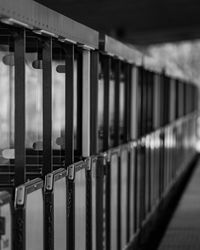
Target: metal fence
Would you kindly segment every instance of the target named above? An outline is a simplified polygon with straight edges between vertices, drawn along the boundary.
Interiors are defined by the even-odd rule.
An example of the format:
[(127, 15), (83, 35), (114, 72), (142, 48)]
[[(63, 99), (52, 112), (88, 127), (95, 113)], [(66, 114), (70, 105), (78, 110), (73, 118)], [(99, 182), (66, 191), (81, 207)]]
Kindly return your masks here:
[[(42, 7), (38, 15), (41, 19), (40, 23), (36, 22), (36, 17), (29, 20), (26, 14), (14, 4), (2, 7), (0, 0), (0, 71), (0, 131), (1, 135), (0, 150), (0, 249), (30, 250), (34, 249), (107, 250), (126, 249), (156, 211), (158, 204), (166, 197), (176, 181), (183, 175), (195, 155), (196, 123), (198, 115), (197, 96), (197, 87), (192, 83), (170, 77), (161, 72), (152, 71), (141, 64), (141, 55), (134, 50), (119, 42), (106, 36), (100, 37), (97, 32)], [(53, 17), (57, 20), (61, 19), (69, 26), (69, 33), (53, 21)], [(39, 5), (30, 2), (30, 7), (37, 9)], [(13, 12), (7, 12), (8, 8), (13, 8)]]

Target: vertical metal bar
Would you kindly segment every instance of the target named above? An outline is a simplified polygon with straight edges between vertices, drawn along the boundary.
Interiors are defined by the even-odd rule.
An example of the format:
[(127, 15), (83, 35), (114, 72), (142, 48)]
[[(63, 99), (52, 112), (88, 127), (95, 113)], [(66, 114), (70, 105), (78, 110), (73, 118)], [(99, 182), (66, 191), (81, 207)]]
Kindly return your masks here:
[(149, 132), (148, 129), (149, 129), (148, 124), (148, 117), (149, 119), (148, 115), (149, 117), (148, 110), (148, 103), (149, 97), (148, 95), (149, 91), (148, 87), (149, 83), (149, 71), (145, 70), (144, 73), (145, 71), (144, 78), (144, 96), (145, 96), (143, 100), (144, 102), (144, 125), (145, 123), (144, 128), (144, 135), (145, 135)]
[(163, 96), (164, 98), (163, 93), (163, 75), (162, 73), (159, 77), (160, 81), (158, 82), (160, 82), (159, 86), (160, 84), (159, 93), (159, 103), (160, 107), (159, 114), (160, 118), (159, 119), (159, 127), (163, 126), (164, 124), (164, 105), (163, 101), (164, 103)]
[(141, 209), (140, 207), (141, 211), (141, 216), (140, 220), (141, 218), (140, 224), (141, 222), (140, 226), (142, 226), (142, 223), (145, 217), (145, 184), (146, 186), (145, 179), (145, 153), (146, 147), (145, 149), (145, 145), (142, 141), (141, 146), (141, 163), (140, 167), (141, 175), (140, 177), (141, 183), (140, 182), (141, 188), (140, 186), (141, 190)]
[[(76, 83), (74, 81), (74, 105), (77, 105), (76, 106), (76, 111), (74, 106), (74, 116), (76, 117), (77, 121), (77, 127), (75, 132), (74, 130), (74, 135), (76, 132), (76, 142), (74, 142), (74, 150), (76, 150), (76, 154), (79, 158), (82, 154), (82, 133), (82, 129), (83, 119), (82, 121), (83, 115), (82, 110), (83, 104), (82, 106), (83, 101), (83, 97), (82, 93), (83, 85), (82, 86), (83, 80), (83, 57), (82, 53), (78, 52), (77, 54), (76, 52), (77, 68), (77, 81)], [(76, 88), (76, 93), (75, 91), (75, 88)], [(76, 85), (76, 87), (75, 87), (75, 83)], [(76, 143), (76, 147), (75, 145)]]
[(25, 244), (26, 246), (25, 237), (25, 211), (23, 209), (19, 208), (16, 208), (14, 212), (14, 221), (13, 226), (14, 224), (13, 233), (13, 249), (18, 250), (25, 250)]
[(135, 163), (135, 198), (134, 202), (135, 206), (134, 209), (135, 207), (135, 233), (138, 230), (139, 226), (139, 207), (140, 203), (139, 196), (140, 189), (139, 182), (140, 184), (139, 175), (140, 177), (139, 172), (139, 149), (140, 145), (138, 143), (135, 151), (136, 152)]
[(97, 243), (96, 245), (96, 249), (103, 249), (103, 210), (103, 183), (104, 167), (103, 169), (104, 163), (104, 159), (103, 157), (99, 157), (97, 161), (97, 167), (96, 172), (97, 170), (96, 177), (96, 195), (98, 195), (98, 197), (96, 199), (96, 210), (97, 208), (96, 215), (96, 239)]
[(154, 106), (153, 104), (154, 115), (153, 128), (155, 129), (159, 128), (159, 123), (160, 115), (159, 117), (160, 111), (160, 105), (159, 98), (160, 88), (159, 75), (155, 73), (154, 76)]
[(147, 70), (143, 71), (145, 72), (144, 77), (144, 96), (145, 96), (143, 100), (144, 102), (144, 131), (143, 135), (149, 134), (148, 133), (148, 83), (149, 71)]
[(162, 74), (162, 82), (163, 88), (162, 95), (163, 113), (162, 111), (163, 115), (163, 121), (162, 125), (165, 125), (167, 120), (167, 115), (166, 111), (167, 107), (167, 97), (168, 99), (167, 94), (166, 90), (167, 92), (166, 85), (166, 79), (164, 74)]
[(45, 175), (48, 173), (52, 172), (53, 168), (52, 167), (52, 118), (52, 39), (50, 38), (44, 42), (43, 53), (43, 175)]
[(146, 119), (145, 121), (146, 115), (145, 109), (146, 107), (146, 95), (145, 88), (146, 72), (144, 68), (142, 68), (141, 71), (141, 136), (143, 136), (144, 135), (146, 131), (145, 132), (146, 128)]
[(108, 149), (109, 147), (109, 99), (110, 81), (111, 63), (111, 58), (107, 56), (104, 56), (103, 61), (103, 65), (104, 83), (104, 120), (103, 137), (104, 137), (103, 142), (103, 149), (104, 151)]
[(14, 40), (15, 52), (15, 187), (24, 183), (26, 179), (25, 164), (25, 30), (23, 29), (21, 30), (16, 32), (15, 41)]
[(125, 81), (125, 90), (124, 107), (125, 107), (124, 112), (124, 131), (123, 142), (127, 142), (128, 125), (128, 114), (129, 106), (128, 108), (129, 96), (129, 92), (128, 94), (129, 88), (129, 79), (128, 64), (126, 63), (124, 63), (124, 67)]
[[(98, 69), (99, 59), (99, 55), (98, 51), (91, 51), (90, 58), (90, 105), (91, 103), (90, 107), (90, 155), (95, 155), (97, 152), (97, 138), (98, 132), (97, 127), (98, 107), (98, 80), (99, 74)], [(92, 216), (92, 220), (96, 219), (96, 226), (99, 222), (97, 217), (93, 219), (94, 214), (92, 214), (91, 204), (90, 202), (90, 207), (88, 206), (87, 214), (87, 218), (89, 218), (90, 216), (89, 223), (87, 223), (87, 232), (91, 232), (90, 234), (91, 240), (89, 241), (88, 239), (87, 244), (87, 249), (91, 250), (92, 246), (92, 245), (96, 244), (96, 249), (100, 249), (98, 247), (98, 242), (93, 243), (91, 234), (95, 234), (95, 238), (97, 242), (97, 235), (99, 235), (98, 228), (97, 226), (95, 231), (95, 232), (92, 230), (91, 219)], [(97, 196), (97, 190), (91, 190), (91, 184), (89, 181), (87, 187), (87, 192), (89, 192), (91, 198), (91, 192), (95, 192), (96, 200), (98, 199)], [(98, 211), (99, 211), (97, 206), (95, 206), (96, 208), (96, 215)]]
[[(83, 78), (82, 99), (82, 156), (87, 158), (90, 154), (90, 51), (84, 50), (83, 53), (83, 73), (82, 80)], [(92, 248), (92, 222), (91, 218), (92, 208), (92, 200), (91, 179), (91, 171), (86, 171), (86, 222), (87, 220), (86, 229), (86, 248), (87, 250), (91, 250)]]
[(181, 93), (182, 95), (181, 86), (182, 88), (181, 83), (179, 79), (178, 84), (178, 113), (179, 115), (178, 114), (179, 118), (182, 116), (182, 98)]
[(142, 67), (138, 67), (138, 81), (137, 96), (138, 94), (137, 103), (137, 131), (138, 137), (140, 137), (142, 133)]
[[(167, 112), (167, 122), (166, 120), (167, 124), (170, 122), (169, 108), (170, 106), (170, 78), (168, 77), (166, 77), (166, 81), (167, 95), (167, 99), (166, 97), (167, 101), (167, 108), (166, 106)], [(183, 104), (184, 106), (184, 103)]]
[(139, 229), (141, 225), (141, 221), (142, 207), (142, 191), (141, 189), (142, 185), (141, 181), (142, 182), (141, 174), (142, 166), (141, 161), (142, 163), (141, 158), (141, 141), (139, 145), (138, 143), (137, 152), (137, 229)]
[(179, 94), (178, 87), (178, 80), (175, 80), (175, 82), (176, 88), (175, 86), (176, 90), (176, 102), (175, 100), (176, 104), (175, 103), (176, 107), (176, 119), (180, 118), (179, 117), (179, 105), (178, 107), (179, 101), (179, 96), (178, 92)]
[[(15, 69), (15, 186), (18, 186), (24, 183), (26, 179), (25, 166), (25, 30), (21, 29), (20, 31), (16, 31), (14, 39), (14, 45), (15, 53), (14, 51)], [(25, 215), (24, 210), (20, 209), (16, 209), (14, 216), (14, 226), (13, 231), (14, 241), (14, 249), (19, 250), (25, 250), (25, 239), (24, 241), (25, 233)]]
[(73, 124), (74, 116), (74, 45), (69, 45), (67, 46), (66, 59), (66, 83), (65, 90), (66, 88), (65, 99), (65, 161), (66, 167), (74, 162), (74, 128)]
[(149, 165), (148, 170), (148, 176), (149, 180), (148, 185), (148, 212), (152, 211), (151, 210), (151, 166), (152, 168), (151, 161), (151, 145), (150, 147), (151, 139), (151, 135), (149, 138), (148, 153), (148, 167)]
[(164, 136), (162, 130), (159, 135), (160, 144), (159, 151), (159, 183), (160, 183), (159, 187), (160, 185), (159, 190), (159, 198), (161, 198), (163, 190), (163, 180), (164, 176), (163, 161), (163, 149), (162, 151), (163, 136)]
[(138, 135), (137, 134), (137, 124), (138, 126), (137, 118), (138, 120), (137, 111), (137, 107), (138, 91), (137, 93), (138, 81), (137, 69), (134, 65), (132, 68), (131, 86), (130, 92), (131, 94), (130, 100), (131, 104), (129, 105), (131, 105), (130, 110), (131, 108), (131, 117), (130, 115), (131, 123), (131, 140), (132, 140), (136, 139)]
[(130, 220), (131, 217), (130, 214), (132, 211), (130, 211), (130, 194), (132, 190), (130, 190), (131, 188), (131, 181), (134, 181), (131, 178), (131, 166), (132, 168), (131, 163), (131, 150), (128, 150), (127, 153), (127, 168), (128, 166), (127, 175), (127, 180), (128, 178), (127, 183), (127, 214), (126, 219), (127, 227), (126, 231), (127, 229), (127, 236), (126, 241), (129, 242), (130, 236), (130, 223), (133, 223)]
[(154, 112), (153, 108), (154, 100), (154, 75), (151, 71), (151, 132), (154, 130), (153, 125), (153, 118)]
[(118, 146), (119, 144), (120, 135), (119, 132), (119, 112), (120, 94), (120, 68), (121, 64), (119, 60), (116, 60), (115, 63), (115, 106), (114, 123), (114, 146)]
[[(124, 142), (126, 142), (130, 141), (130, 132), (131, 118), (130, 120), (131, 112), (131, 80), (132, 76), (131, 65), (129, 64), (125, 64), (125, 103), (124, 107), (125, 107), (124, 127)], [(122, 212), (126, 212), (127, 216), (126, 217), (126, 242), (128, 242), (129, 238), (129, 199), (127, 199), (126, 202), (126, 211), (120, 211)], [(128, 168), (127, 171), (127, 176), (128, 180), (126, 184), (127, 185), (126, 187), (128, 191), (128, 196), (126, 197), (129, 197), (129, 193), (130, 181), (129, 176), (130, 178), (130, 152), (127, 152), (127, 163), (126, 167)], [(120, 159), (121, 166), (120, 164), (120, 167), (124, 167)], [(123, 170), (124, 169), (121, 169), (121, 174)], [(119, 184), (122, 185), (122, 183)]]
[(124, 141), (127, 142), (130, 140), (130, 104), (131, 106), (130, 97), (131, 77), (131, 65), (127, 64), (126, 63), (125, 74), (125, 113), (124, 130), (124, 134), (125, 136)]
[[(44, 176), (49, 173), (53, 171), (52, 158), (52, 38), (49, 38), (44, 41), (42, 54), (43, 64), (43, 174)], [(53, 249), (54, 245), (54, 226), (53, 228), (54, 220), (53, 194), (52, 190), (51, 192), (46, 190), (44, 194), (45, 205), (44, 222), (45, 229), (44, 234), (45, 240), (44, 238), (45, 249)]]
[(134, 147), (130, 147), (129, 152), (129, 162), (130, 166), (129, 171), (129, 200), (129, 217), (128, 221), (129, 227), (129, 242), (133, 236), (134, 232), (134, 228), (135, 218), (134, 219), (135, 213), (135, 207), (134, 209), (135, 203), (134, 201), (135, 197), (135, 145)]
[[(184, 87), (182, 82), (180, 82), (180, 89), (179, 87), (180, 95), (180, 109), (181, 117), (184, 116), (184, 91), (183, 87)], [(195, 92), (193, 91), (193, 99), (192, 97), (193, 103), (193, 112), (194, 110), (194, 106), (195, 94), (194, 96)], [(194, 90), (194, 88), (192, 89)]]
[(92, 191), (92, 172), (90, 171), (86, 171), (86, 249), (88, 250), (92, 250), (93, 243), (92, 240), (93, 237), (92, 236), (93, 233), (96, 233), (92, 227), (92, 216), (95, 216), (92, 213), (92, 195), (94, 191), (93, 189)]
[[(183, 104), (184, 102), (184, 117), (186, 114), (186, 83), (183, 83), (183, 90), (184, 94), (182, 95), (184, 95), (184, 99)], [(194, 98), (194, 102), (195, 100), (197, 98)]]
[(141, 99), (142, 97), (141, 106), (141, 136), (143, 136), (145, 134), (146, 130), (146, 71), (143, 67), (141, 73)]
[(130, 141), (131, 139), (131, 95), (132, 79), (132, 69), (133, 65), (129, 64), (128, 65), (128, 101), (127, 99), (128, 105), (128, 111), (127, 124), (128, 122), (127, 130), (128, 128), (127, 135), (127, 141)]
[(150, 133), (152, 128), (151, 115), (152, 114), (151, 111), (151, 88), (152, 84), (151, 79), (151, 74), (153, 73), (149, 72), (148, 71), (147, 80), (147, 132)]
[(120, 205), (121, 201), (121, 171), (122, 173), (121, 168), (121, 155), (118, 155), (118, 172), (117, 179), (118, 177), (117, 184), (117, 240), (116, 238), (117, 242), (117, 249), (120, 250), (121, 248), (121, 203)]
[[(188, 90), (188, 85), (187, 83), (185, 87), (186, 91), (185, 89), (186, 93), (186, 101), (185, 99), (186, 103), (186, 116), (188, 113), (188, 103), (189, 105), (188, 98), (189, 95)], [(172, 92), (172, 79), (171, 81), (171, 94)], [(174, 85), (174, 80), (173, 82), (173, 87)], [(175, 92), (175, 91), (174, 90), (174, 92)]]
[[(74, 162), (74, 126), (73, 122), (74, 118), (74, 45), (69, 45), (65, 48), (67, 48), (66, 53), (66, 75), (65, 82), (66, 80), (65, 93), (65, 162), (66, 168), (71, 164)], [(67, 206), (68, 212), (68, 226), (71, 227), (67, 229), (68, 235), (68, 249), (73, 250), (74, 250), (75, 244), (75, 214), (74, 216), (75, 210), (75, 188), (74, 183), (75, 182), (71, 181), (68, 184), (68, 208)]]
[(90, 51), (84, 50), (83, 53), (83, 78), (82, 76), (83, 81), (83, 85), (82, 92), (83, 90), (82, 97), (82, 142), (82, 156), (84, 157), (88, 157), (90, 154)]
[(110, 160), (107, 164), (106, 179), (106, 250), (108, 249), (110, 250), (111, 248), (111, 202), (110, 204), (111, 198), (111, 162)]
[(70, 181), (72, 180), (68, 181), (68, 198), (67, 213), (68, 217), (67, 218), (67, 245), (69, 250), (74, 250), (75, 248), (75, 185), (74, 181)]
[(99, 75), (98, 73), (99, 55), (98, 51), (91, 51), (91, 58), (90, 77), (90, 92), (91, 90), (90, 99), (90, 104), (91, 102), (90, 109), (90, 115), (91, 113), (90, 122), (91, 120), (90, 129), (90, 153), (91, 155), (95, 155), (97, 152), (97, 137), (98, 133), (97, 128), (97, 123), (98, 97), (98, 79)]
[(137, 231), (138, 221), (137, 217), (138, 215), (137, 209), (138, 203), (137, 205), (138, 199), (137, 200), (138, 186), (138, 181), (139, 181), (137, 177), (138, 175), (138, 168), (137, 164), (138, 158), (138, 144), (135, 149), (134, 147), (135, 153), (135, 157), (133, 162), (134, 164), (134, 223), (133, 227), (134, 233)]

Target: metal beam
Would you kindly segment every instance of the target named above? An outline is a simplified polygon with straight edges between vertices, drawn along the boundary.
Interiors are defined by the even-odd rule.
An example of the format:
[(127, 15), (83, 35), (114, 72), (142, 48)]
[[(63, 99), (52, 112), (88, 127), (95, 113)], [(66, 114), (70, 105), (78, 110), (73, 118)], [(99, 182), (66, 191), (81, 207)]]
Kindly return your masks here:
[(20, 0), (16, 1), (12, 0), (3, 1), (5, 0), (0, 0), (0, 16), (3, 17), (1, 20), (7, 23), (11, 23), (24, 26), (31, 29), (38, 29), (53, 35), (61, 37), (64, 39), (66, 38), (67, 40), (77, 42), (89, 46), (93, 48), (98, 48), (98, 32), (81, 24), (46, 7), (34, 1), (30, 0)]

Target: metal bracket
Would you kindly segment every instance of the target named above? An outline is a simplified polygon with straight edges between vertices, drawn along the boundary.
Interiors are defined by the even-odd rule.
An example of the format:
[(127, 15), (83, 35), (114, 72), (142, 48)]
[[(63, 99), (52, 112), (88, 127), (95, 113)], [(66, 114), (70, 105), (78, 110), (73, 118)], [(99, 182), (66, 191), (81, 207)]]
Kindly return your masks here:
[(142, 137), (141, 140), (141, 146), (145, 146), (146, 142), (146, 137)]
[(74, 180), (75, 174), (75, 168), (74, 164), (73, 164), (69, 166), (68, 169), (68, 179), (70, 180)]
[(66, 170), (66, 175), (68, 178), (69, 172), (68, 167)]
[(137, 147), (137, 142), (135, 141), (134, 141), (130, 142), (129, 146), (130, 144), (130, 149), (133, 149)]
[(96, 49), (92, 47), (84, 44), (78, 43), (77, 42), (78, 47), (82, 48), (83, 49), (91, 51), (89, 50), (94, 50)]
[(86, 158), (85, 160), (86, 170), (89, 171), (91, 170), (91, 167), (92, 163), (91, 156), (90, 158)]
[(49, 191), (53, 189), (53, 174), (52, 173), (48, 174), (45, 178), (45, 189)]
[(21, 27), (24, 27), (29, 29), (33, 29), (33, 26), (21, 21), (17, 20), (13, 18), (7, 17), (2, 17), (0, 20), (1, 22), (6, 24), (9, 25), (13, 25)]
[(58, 35), (55, 34), (51, 32), (41, 29), (33, 29), (32, 31), (37, 34), (42, 35), (44, 35), (48, 36), (58, 38)]
[(106, 153), (102, 153), (102, 155), (101, 153), (99, 157), (98, 155), (98, 159), (102, 160), (103, 167), (102, 165), (103, 169), (103, 175), (106, 175), (107, 171), (106, 169), (108, 168), (106, 168), (109, 161), (108, 154)]
[(26, 186), (22, 185), (16, 188), (16, 189), (15, 204), (21, 206), (25, 205), (24, 204), (25, 198), (25, 187)]
[(103, 165), (105, 166), (107, 164), (108, 158), (108, 154), (107, 153), (103, 153), (100, 155), (100, 159), (102, 156), (103, 160)]

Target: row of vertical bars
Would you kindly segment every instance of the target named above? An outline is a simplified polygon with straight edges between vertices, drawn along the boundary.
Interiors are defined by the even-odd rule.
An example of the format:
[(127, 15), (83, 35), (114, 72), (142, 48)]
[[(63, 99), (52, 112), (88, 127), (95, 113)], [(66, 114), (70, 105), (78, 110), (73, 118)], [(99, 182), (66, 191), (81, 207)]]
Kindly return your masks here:
[(195, 90), (195, 86), (179, 80), (171, 78), (163, 74), (157, 74), (151, 71), (146, 70), (142, 67), (138, 67), (138, 95), (137, 110), (138, 116), (137, 121), (138, 133), (138, 137), (140, 137), (166, 125), (186, 115), (194, 110), (195, 107), (197, 107), (197, 94)]
[[(15, 134), (15, 185), (18, 186), (26, 182), (25, 161), (25, 91), (25, 30), (17, 30), (15, 33), (15, 86), (16, 84), (15, 93), (15, 131), (18, 131)], [(52, 172), (52, 147), (51, 143), (52, 133), (52, 66), (52, 38), (45, 38), (43, 44), (43, 115), (43, 148), (44, 162), (43, 175)], [(66, 56), (66, 88), (65, 94), (66, 98), (65, 109), (66, 110), (65, 117), (65, 127), (66, 133), (65, 144), (65, 165), (68, 166), (74, 162), (74, 151), (73, 122), (68, 122), (73, 120), (73, 95), (74, 89), (73, 85), (74, 59), (74, 45), (67, 45), (66, 48), (67, 51)]]
[[(25, 66), (26, 32), (23, 28), (15, 31), (14, 35), (15, 67), (15, 131), (17, 131), (15, 134), (15, 187), (22, 185), (26, 182), (26, 163), (25, 140), (25, 81), (26, 83), (25, 74)], [(42, 51), (43, 63), (43, 151), (44, 163), (42, 171), (44, 176), (53, 171), (52, 158), (52, 78), (52, 38), (43, 38), (43, 47)], [(74, 162), (73, 112), (73, 94), (74, 88), (73, 84), (74, 60), (74, 45), (65, 45), (66, 53), (66, 80), (66, 90), (65, 94), (66, 98), (65, 109), (66, 110), (65, 117), (65, 167), (66, 167)], [(45, 203), (45, 207), (44, 220), (47, 226), (50, 222), (53, 226), (53, 205), (52, 207), (53, 196), (52, 192), (46, 192), (44, 197)], [(51, 230), (45, 230), (44, 234), (45, 240), (45, 249), (52, 249), (54, 244), (53, 233), (53, 227), (50, 227)], [(24, 211), (16, 210), (14, 217), (15, 217), (15, 225), (17, 225), (21, 218), (24, 221), (25, 217)], [(74, 229), (72, 226), (69, 237), (69, 249), (74, 249)], [(14, 246), (16, 250), (21, 249), (19, 250), (25, 249), (25, 242), (14, 238), (16, 239)], [(74, 221), (70, 221), (71, 225), (74, 226)], [(74, 220), (74, 217), (70, 216), (70, 220)], [(17, 233), (13, 237), (19, 237)], [(21, 232), (19, 228), (16, 228), (17, 231)]]
[[(26, 48), (25, 40), (26, 34), (25, 30), (17, 30), (15, 37), (15, 83), (17, 87), (15, 89), (15, 132), (15, 147), (16, 151), (15, 162), (15, 185), (18, 186), (25, 183), (26, 179), (25, 156), (25, 46)], [(90, 51), (90, 66), (90, 103), (87, 104), (90, 106), (90, 114), (86, 115), (91, 119), (90, 126), (90, 138), (87, 143), (91, 146), (86, 151), (84, 156), (95, 155), (98, 153), (98, 146), (97, 109), (98, 99), (99, 57), (102, 57), (104, 80), (104, 102), (103, 151), (109, 150), (109, 139), (110, 135), (109, 126), (109, 100), (110, 96), (109, 89), (112, 58), (106, 55), (100, 55), (98, 51)], [(52, 111), (51, 107), (52, 101), (52, 77), (51, 73), (52, 67), (52, 38), (45, 38), (43, 42), (43, 147), (44, 161), (43, 176), (52, 172), (52, 147), (51, 143), (52, 129)], [(74, 44), (64, 45), (66, 50), (66, 57), (65, 80), (66, 84), (65, 93), (66, 100), (65, 107), (65, 168), (74, 162), (74, 129), (73, 125), (74, 107), (74, 78), (73, 74), (74, 70)], [(115, 83), (115, 95), (114, 136), (114, 146), (120, 145), (119, 121), (119, 110), (121, 65), (123, 62), (125, 69), (125, 102), (124, 134), (123, 143), (129, 142), (132, 138), (130, 132), (131, 102), (132, 84), (132, 67), (130, 64), (114, 59)], [(139, 136), (151, 132), (152, 128), (146, 116), (148, 114), (153, 112), (153, 88), (149, 88), (148, 82), (152, 82), (152, 73), (146, 74), (145, 70), (141, 67), (141, 87), (140, 91), (141, 97), (141, 112), (138, 113), (141, 118), (139, 126), (143, 129)], [(74, 221), (75, 215), (69, 217), (70, 219), (69, 223), (72, 227), (69, 232), (68, 244), (70, 250), (75, 248), (75, 234)], [(46, 232), (46, 242), (51, 239), (47, 248), (50, 249), (53, 244), (53, 239), (49, 237), (53, 232)], [(106, 187), (110, 188), (110, 172), (109, 167), (107, 170)], [(107, 231), (106, 245), (110, 244), (109, 239), (110, 230), (108, 226)], [(91, 192), (91, 183), (87, 181), (87, 191)], [(91, 221), (89, 221), (87, 227), (87, 232), (91, 232)], [(103, 207), (103, 200), (98, 199), (98, 206)], [(109, 213), (106, 212), (106, 223), (109, 224)], [(97, 232), (103, 232), (102, 227), (99, 223)], [(99, 181), (97, 187), (102, 193), (101, 182)], [(91, 249), (92, 243), (89, 239), (87, 249)], [(71, 190), (74, 194), (74, 184), (71, 182)], [(72, 212), (74, 209), (74, 200), (71, 200)], [(45, 216), (48, 220), (50, 211), (46, 210), (47, 212)], [(106, 197), (108, 204), (110, 198), (108, 194)], [(97, 233), (97, 237), (103, 237), (102, 235)], [(166, 113), (163, 109), (160, 113)], [(118, 177), (120, 179), (120, 167)], [(98, 216), (103, 216), (100, 212)], [(122, 225), (118, 224), (119, 229)], [(120, 237), (118, 243), (120, 246)], [(97, 248), (101, 249), (102, 245)], [(118, 210), (120, 215), (120, 207)], [(104, 242), (100, 240), (96, 242)], [(86, 56), (85, 60), (89, 59)], [(91, 237), (88, 234), (88, 239)], [(89, 206), (89, 213), (91, 209)]]
[[(172, 85), (167, 77), (161, 76), (160, 84), (162, 85), (159, 96), (153, 95), (156, 90), (153, 84), (154, 78), (152, 72), (147, 72), (142, 68), (138, 70), (139, 87), (138, 91), (141, 100), (136, 104), (138, 108), (138, 116), (140, 117), (138, 126), (139, 130), (138, 137), (168, 123), (170, 119), (169, 110), (169, 101), (165, 97), (170, 91), (168, 87)], [(16, 168), (15, 185), (19, 185), (25, 182), (25, 88), (25, 30), (15, 30), (15, 83), (17, 87), (15, 90), (15, 131), (19, 131), (15, 135), (15, 141), (16, 151), (15, 164)], [(52, 126), (51, 122), (52, 118), (52, 112), (51, 108), (52, 98), (52, 91), (51, 87), (52, 77), (51, 73), (52, 61), (52, 38), (44, 38), (43, 45), (43, 119), (44, 166), (43, 175), (52, 171), (52, 155), (51, 138)], [(67, 51), (66, 56), (66, 82), (65, 125), (65, 161), (66, 167), (74, 162), (74, 155), (73, 122), (68, 122), (73, 120), (74, 107), (73, 103), (74, 89), (73, 82), (74, 60), (74, 45), (65, 45)], [(90, 69), (91, 87), (90, 104), (91, 110), (87, 115), (88, 119), (91, 117), (91, 123), (90, 136), (91, 140), (87, 139), (90, 144), (90, 151), (88, 156), (96, 154), (98, 150), (97, 147), (98, 134), (97, 121), (98, 86), (98, 73), (99, 54), (96, 50), (91, 53), (91, 62)], [(104, 96), (104, 122), (103, 133), (104, 137), (103, 144), (103, 151), (109, 149), (109, 86), (111, 67), (111, 57), (103, 55), (103, 59), (104, 83), (105, 87)], [(189, 88), (177, 80), (176, 91), (177, 108), (175, 118), (179, 118), (193, 109), (195, 98), (191, 98), (195, 95), (195, 88)], [(130, 140), (131, 108), (130, 110), (132, 100), (130, 94), (132, 91), (131, 80), (132, 66), (127, 63), (125, 70), (125, 98), (124, 143)], [(119, 120), (120, 68), (121, 60), (114, 59), (115, 69), (115, 93), (114, 138), (114, 146), (119, 145)], [(154, 110), (153, 105), (153, 99), (158, 96), (161, 102), (164, 97), (165, 103), (164, 107), (160, 107), (160, 121), (153, 121)], [(189, 99), (184, 102), (186, 90), (191, 92)], [(160, 105), (157, 102), (156, 106)], [(87, 152), (84, 154), (87, 156)]]

